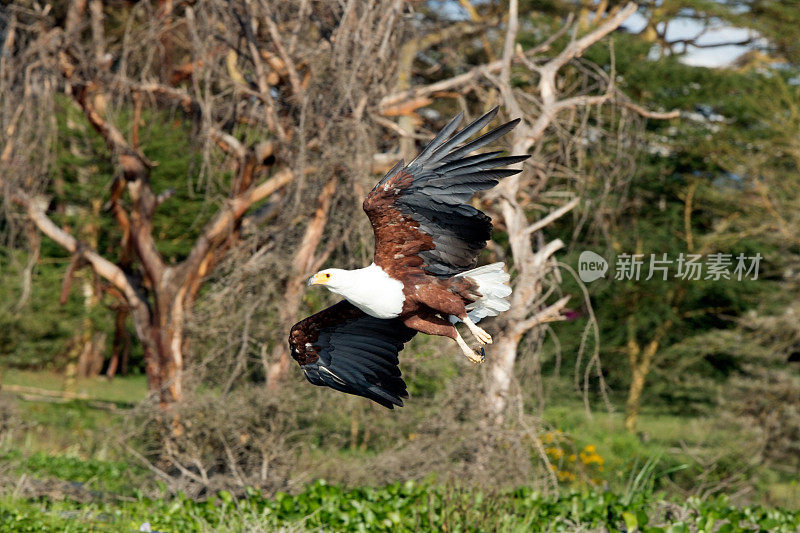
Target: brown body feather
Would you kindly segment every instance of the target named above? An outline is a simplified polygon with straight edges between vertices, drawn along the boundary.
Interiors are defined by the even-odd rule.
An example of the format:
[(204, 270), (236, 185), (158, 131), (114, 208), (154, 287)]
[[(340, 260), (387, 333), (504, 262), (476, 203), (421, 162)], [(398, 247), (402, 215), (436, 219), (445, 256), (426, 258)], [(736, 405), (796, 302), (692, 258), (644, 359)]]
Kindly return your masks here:
[(406, 326), (426, 334), (456, 338), (456, 329), (445, 317), (452, 315), (463, 319), (466, 315), (466, 305), (475, 301), (481, 296), (474, 281), (466, 277), (450, 277), (446, 278), (430, 275), (424, 268), (425, 262), (419, 253), (435, 249), (433, 235), (422, 231), (418, 222), (395, 207), (394, 203), (399, 196), (412, 185), (414, 177), (403, 169), (375, 187), (363, 202), (363, 208), (371, 223), (375, 237), (374, 262), (391, 277), (402, 282), (405, 299), (400, 318)]
[(379, 266), (391, 277), (398, 280), (418, 274), (423, 274), (424, 260), (418, 255), (421, 251), (434, 250), (433, 237), (419, 230), (419, 223), (392, 205), (396, 196), (409, 187), (414, 177), (401, 169), (385, 183), (375, 188), (365, 199), (362, 206), (371, 223), (375, 238), (374, 263)]

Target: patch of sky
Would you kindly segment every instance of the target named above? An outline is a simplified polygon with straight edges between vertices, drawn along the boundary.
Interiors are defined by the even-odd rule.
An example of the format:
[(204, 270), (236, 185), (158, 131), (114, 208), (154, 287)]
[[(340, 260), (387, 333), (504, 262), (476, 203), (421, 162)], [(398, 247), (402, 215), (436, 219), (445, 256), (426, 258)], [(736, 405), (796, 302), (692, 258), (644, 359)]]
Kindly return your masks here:
[[(723, 21), (711, 19), (703, 33), (704, 23), (691, 17), (688, 9), (684, 16), (679, 16), (672, 20), (667, 27), (666, 37), (668, 41), (692, 39), (700, 35), (695, 43), (701, 47), (689, 45), (677, 47), (676, 53), (681, 53), (681, 61), (688, 65), (704, 67), (724, 67), (729, 66), (745, 53), (766, 44), (752, 30), (725, 25)], [(457, 0), (429, 0), (425, 3), (429, 9), (445, 20), (455, 21), (468, 20), (470, 15)], [(637, 11), (623, 23), (623, 28), (630, 33), (639, 33), (647, 26), (647, 19)], [(661, 50), (655, 45), (649, 58), (654, 59), (660, 58)], [(742, 45), (736, 44), (729, 44), (722, 46), (711, 46), (722, 43), (738, 43), (748, 39), (755, 39), (752, 43)], [(472, 0), (473, 5), (485, 4), (489, 0)], [(741, 12), (746, 12), (749, 8), (745, 5), (740, 5)]]
[(427, 3), (427, 7), (433, 12), (443, 19), (455, 21), (469, 20), (469, 15), (465, 8), (457, 2), (450, 0), (429, 0)]
[[(765, 44), (752, 30), (728, 26), (718, 19), (712, 19), (706, 26), (703, 22), (687, 16), (678, 16), (670, 21), (666, 28), (666, 39), (670, 42), (697, 38), (695, 43), (701, 47), (689, 45), (678, 46), (676, 52), (682, 53), (681, 61), (689, 65), (707, 67), (724, 67), (730, 65), (743, 54), (750, 50)], [(639, 33), (647, 26), (647, 19), (638, 12), (632, 15), (623, 24), (623, 28), (632, 33)], [(650, 59), (657, 59), (662, 52), (658, 46), (654, 46), (650, 55)], [(748, 39), (755, 39), (752, 43), (742, 45), (736, 44), (729, 44), (722, 46), (712, 46), (722, 43), (738, 43)], [(658, 29), (663, 32), (663, 23)]]
[[(428, 0), (426, 3), (427, 7), (443, 19), (454, 21), (469, 20), (470, 18), (466, 9), (456, 0)], [(490, 2), (492, 0), (471, 0), (472, 6), (479, 6)]]
[(744, 179), (741, 175), (731, 172), (724, 172), (716, 175), (713, 180), (712, 183), (715, 187), (720, 189), (727, 188), (738, 190), (743, 190), (745, 187)]

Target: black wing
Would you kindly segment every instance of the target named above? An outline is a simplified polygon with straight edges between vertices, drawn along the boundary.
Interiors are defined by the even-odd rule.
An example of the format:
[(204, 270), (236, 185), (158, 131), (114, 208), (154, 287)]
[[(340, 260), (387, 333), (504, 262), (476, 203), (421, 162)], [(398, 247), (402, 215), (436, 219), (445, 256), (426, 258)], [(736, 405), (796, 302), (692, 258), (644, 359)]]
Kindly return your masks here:
[(303, 320), (292, 327), (289, 338), (290, 349), (293, 357), (300, 365), (306, 378), (314, 385), (325, 386), (347, 393), (362, 396), (391, 409), (394, 405), (403, 406), (402, 398), (409, 397), (398, 364), (398, 353), (403, 349), (403, 345), (415, 335), (416, 331), (405, 326), (397, 319), (380, 319), (369, 316), (345, 300)]
[(427, 273), (438, 276), (448, 277), (475, 267), (479, 253), (491, 236), (492, 225), (490, 217), (467, 203), (475, 192), (496, 186), (499, 179), (519, 173), (519, 169), (497, 168), (524, 161), (529, 155), (498, 157), (501, 152), (497, 151), (468, 156), (472, 152), (494, 141), (512, 130), (518, 124), (519, 119), (506, 123), (471, 141), (465, 142), (489, 123), (498, 113), (497, 107), (455, 133), (463, 117), (463, 112), (451, 120), (414, 160), (404, 168), (402, 160), (375, 186), (364, 202), (364, 208), (371, 221), (375, 235), (375, 263), (389, 271), (397, 261), (408, 261), (409, 254), (418, 257), (420, 265)]

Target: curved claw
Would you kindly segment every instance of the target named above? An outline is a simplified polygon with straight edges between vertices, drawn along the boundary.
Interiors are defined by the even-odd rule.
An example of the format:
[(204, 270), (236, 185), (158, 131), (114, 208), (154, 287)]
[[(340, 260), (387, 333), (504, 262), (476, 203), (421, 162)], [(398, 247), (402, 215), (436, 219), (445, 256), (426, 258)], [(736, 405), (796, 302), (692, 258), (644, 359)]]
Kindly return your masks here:
[(464, 355), (473, 363), (480, 364), (484, 362), (485, 356), (483, 348), (481, 348), (479, 353), (474, 350), (468, 346), (461, 336), (457, 334), (456, 342)]

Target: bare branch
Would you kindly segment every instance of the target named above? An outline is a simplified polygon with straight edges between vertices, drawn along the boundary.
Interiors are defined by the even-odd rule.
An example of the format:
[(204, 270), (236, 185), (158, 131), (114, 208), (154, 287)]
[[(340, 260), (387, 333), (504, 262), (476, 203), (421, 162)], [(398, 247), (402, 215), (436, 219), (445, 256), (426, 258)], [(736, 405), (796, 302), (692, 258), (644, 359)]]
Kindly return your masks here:
[[(471, 82), (479, 79), (487, 74), (500, 71), (503, 66), (503, 60), (499, 59), (473, 68), (465, 73), (430, 84), (416, 87), (390, 94), (382, 98), (379, 103), (379, 108), (383, 110), (404, 101), (449, 90), (466, 85)], [(537, 46), (525, 51), (524, 55), (515, 55), (513, 60), (521, 59), (536, 55), (548, 50), (551, 44), (560, 37), (571, 27), (574, 17), (570, 12), (564, 25), (544, 42)]]
[(176, 189), (170, 188), (157, 195), (156, 200), (156, 205), (159, 206), (170, 198), (174, 196), (176, 192)]
[(586, 35), (579, 39), (572, 41), (557, 57), (552, 60), (543, 68), (554, 72), (558, 70), (571, 60), (582, 55), (587, 48), (596, 43), (610, 33), (615, 30), (637, 10), (637, 4), (630, 2), (615, 14), (607, 18), (596, 28)]
[[(73, 91), (74, 100), (79, 104), (90, 123), (106, 142), (110, 150), (117, 158), (125, 177), (125, 184), (134, 204), (134, 209), (130, 215), (131, 241), (138, 251), (143, 266), (151, 280), (157, 280), (162, 275), (165, 265), (162, 257), (155, 244), (152, 233), (151, 219), (157, 204), (155, 196), (150, 188), (149, 173), (153, 165), (141, 152), (130, 146), (118, 128), (103, 118), (94, 106), (89, 88), (86, 84), (78, 84)], [(112, 188), (118, 185), (113, 183)]]
[(241, 218), (252, 205), (262, 200), (290, 182), (296, 177), (290, 170), (283, 170), (259, 185), (237, 196), (208, 223), (192, 249), (189, 255), (184, 261), (182, 265), (187, 275), (195, 271), (211, 248), (215, 246), (226, 233), (232, 228), (235, 221)]
[[(261, 58), (261, 54), (251, 27), (245, 22), (240, 20), (241, 26), (246, 39), (256, 73), (256, 81), (259, 91), (255, 94), (263, 101), (265, 108), (265, 118), (270, 130), (274, 132), (283, 143), (287, 138), (286, 133), (281, 125), (275, 109), (275, 104), (268, 81), (267, 73)], [(238, 88), (243, 89), (247, 87), (240, 83)]]
[(65, 24), (65, 33), (69, 36), (78, 29), (86, 7), (86, 0), (72, 0), (69, 4), (67, 11), (67, 16)]
[(265, 19), (269, 33), (278, 52), (285, 65), (294, 95), (298, 97), (302, 94), (303, 90), (294, 62), (289, 55), (283, 45), (280, 33), (275, 23), (268, 15)]
[(420, 140), (426, 140), (430, 139), (430, 136), (408, 132), (400, 127), (398, 124), (379, 115), (375, 114), (370, 114), (370, 117), (374, 122), (391, 130), (402, 137), (407, 137)]
[(28, 254), (28, 260), (22, 274), (22, 288), (21, 293), (15, 308), (15, 312), (21, 311), (28, 302), (31, 292), (34, 268), (38, 265), (41, 252), (41, 238), (39, 233), (33, 225), (29, 223), (27, 227), (29, 235), (31, 249)]
[[(429, 90), (422, 88), (410, 89), (413, 63), (419, 52), (447, 40), (460, 36), (469, 35), (478, 31), (485, 26), (471, 23), (464, 23), (451, 26), (439, 31), (428, 34), (424, 38), (406, 43), (400, 51), (398, 61), (398, 78), (396, 87), (398, 91), (393, 95), (382, 98), (378, 106), (383, 109), (402, 101), (434, 92), (451, 88), (458, 85), (442, 85), (439, 89)], [(468, 80), (470, 76), (470, 72), (457, 78)]]
[(13, 199), (24, 207), (30, 220), (35, 224), (40, 231), (66, 250), (71, 253), (80, 255), (91, 265), (97, 274), (103, 277), (120, 290), (131, 304), (144, 304), (131, 281), (121, 269), (111, 262), (104, 258), (94, 250), (81, 243), (77, 239), (55, 224), (46, 214), (40, 203), (21, 192), (14, 193)]
[(94, 50), (95, 62), (105, 68), (110, 67), (111, 63), (106, 56), (105, 45), (106, 45), (103, 16), (103, 4), (101, 0), (90, 0), (89, 6), (92, 35)]
[(240, 161), (244, 161), (246, 154), (246, 149), (235, 137), (216, 128), (214, 127), (209, 129), (209, 135), (223, 151), (234, 157)]
[(660, 112), (649, 110), (632, 102), (624, 101), (620, 104), (635, 112), (644, 118), (660, 120), (665, 120), (674, 118), (678, 118), (680, 115), (680, 110), (674, 110), (666, 112)]
[(96, 131), (103, 137), (112, 153), (116, 154), (125, 172), (129, 179), (136, 179), (147, 176), (148, 171), (153, 165), (144, 155), (131, 147), (120, 130), (104, 119), (91, 102), (90, 85), (80, 84), (73, 89), (74, 98), (84, 112), (84, 114)]
[(311, 221), (307, 227), (293, 263), (297, 272), (304, 277), (309, 274), (312, 266), (315, 262), (314, 253), (322, 236), (322, 233), (326, 222), (337, 184), (335, 177), (327, 183), (318, 196), (318, 203), (317, 208)]
[(565, 296), (549, 306), (538, 312), (533, 316), (517, 325), (518, 330), (524, 332), (542, 324), (566, 319), (561, 313), (570, 299), (570, 296)]
[(74, 277), (78, 270), (87, 263), (81, 254), (73, 254), (62, 281), (61, 292), (59, 302), (62, 306), (66, 303), (69, 295)]
[(476, 67), (463, 74), (444, 80), (427, 85), (415, 87), (393, 93), (382, 98), (379, 103), (379, 108), (383, 109), (407, 100), (424, 96), (462, 86), (481, 77), (487, 72), (494, 72), (499, 71), (502, 66), (502, 60), (496, 60), (496, 61)]
[(571, 200), (566, 204), (553, 211), (546, 216), (529, 226), (525, 229), (525, 233), (529, 235), (546, 227), (570, 211), (580, 203), (580, 198), (576, 197)]

